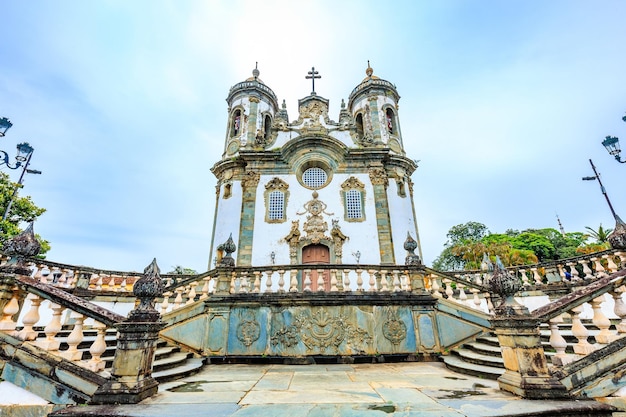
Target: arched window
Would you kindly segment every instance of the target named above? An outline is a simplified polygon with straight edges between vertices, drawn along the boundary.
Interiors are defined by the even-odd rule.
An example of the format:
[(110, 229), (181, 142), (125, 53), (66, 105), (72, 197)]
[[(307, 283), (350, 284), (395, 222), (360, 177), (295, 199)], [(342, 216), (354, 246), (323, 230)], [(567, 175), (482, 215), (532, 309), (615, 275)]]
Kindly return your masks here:
[(266, 115), (264, 119), (264, 127), (265, 139), (268, 143), (269, 142), (271, 133), (271, 129), (272, 121), (271, 117), (268, 115)]
[(395, 115), (392, 109), (391, 108), (387, 108), (385, 112), (386, 125), (388, 133), (392, 134), (396, 134), (396, 126)]
[(350, 177), (341, 185), (342, 191), (341, 190), (344, 207), (344, 219), (349, 222), (361, 222), (365, 220), (364, 206), (365, 196), (365, 187), (363, 183), (355, 177)]
[(281, 223), (286, 221), (286, 209), (289, 193), (288, 189), (289, 185), (284, 181), (279, 178), (275, 177), (265, 185), (266, 190), (265, 193), (265, 202), (266, 210), (265, 221), (269, 223)]
[(356, 117), (356, 124), (357, 136), (359, 140), (363, 139), (364, 135), (363, 118), (363, 117), (362, 113), (358, 113)]
[(241, 130), (242, 115), (240, 109), (237, 109), (233, 114), (231, 125), (231, 136), (236, 136), (240, 134)]

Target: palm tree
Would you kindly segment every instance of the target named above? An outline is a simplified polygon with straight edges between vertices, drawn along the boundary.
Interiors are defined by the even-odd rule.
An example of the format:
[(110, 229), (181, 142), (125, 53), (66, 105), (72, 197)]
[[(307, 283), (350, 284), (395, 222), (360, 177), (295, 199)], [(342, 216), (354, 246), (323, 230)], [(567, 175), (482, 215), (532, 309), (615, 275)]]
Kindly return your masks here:
[(589, 226), (585, 227), (588, 231), (587, 236), (594, 238), (596, 242), (600, 244), (608, 242), (607, 238), (612, 231), (614, 229), (608, 228), (603, 228), (601, 223), (597, 230), (592, 229), (594, 228), (588, 227)]

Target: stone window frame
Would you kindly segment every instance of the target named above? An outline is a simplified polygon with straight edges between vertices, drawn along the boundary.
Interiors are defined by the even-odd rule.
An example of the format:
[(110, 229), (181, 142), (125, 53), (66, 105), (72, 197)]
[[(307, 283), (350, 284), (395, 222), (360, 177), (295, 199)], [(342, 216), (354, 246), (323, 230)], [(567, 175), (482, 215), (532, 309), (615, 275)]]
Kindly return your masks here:
[[(265, 223), (283, 223), (287, 220), (286, 213), (289, 195), (289, 184), (283, 180), (277, 177), (273, 177), (265, 186), (264, 198), (265, 204)], [(272, 205), (271, 195), (276, 192), (283, 193), (282, 206), (282, 217), (278, 218), (271, 218), (270, 214), (271, 210), (270, 209)]]
[[(385, 130), (390, 136), (399, 137), (399, 131), (398, 116), (395, 108), (392, 105), (388, 104), (382, 107), (384, 122)], [(391, 120), (392, 122), (392, 131), (390, 132), (387, 125), (387, 112), (391, 112), (392, 116)]]
[[(363, 222), (366, 220), (365, 211), (365, 196), (366, 198), (365, 185), (358, 178), (351, 176), (345, 181), (341, 184), (341, 198), (342, 204), (344, 208), (344, 220), (347, 222)], [(348, 216), (349, 211), (348, 208), (348, 197), (350, 191), (355, 191), (359, 193), (360, 197), (360, 211), (361, 217), (354, 218)]]
[[(243, 129), (245, 110), (243, 106), (238, 105), (232, 109), (229, 119), (228, 136), (229, 138), (233, 138), (241, 136)], [(240, 115), (240, 123), (238, 132), (234, 132), (234, 124), (237, 111), (239, 111)]]
[[(311, 190), (317, 190), (322, 189), (328, 186), (332, 181), (333, 176), (333, 172), (328, 163), (317, 159), (313, 160), (307, 161), (298, 168), (296, 173), (296, 177), (299, 183), (304, 187)], [(327, 177), (325, 183), (320, 186), (311, 187), (305, 183), (303, 177), (305, 172), (311, 168), (316, 168), (320, 169), (325, 172)]]

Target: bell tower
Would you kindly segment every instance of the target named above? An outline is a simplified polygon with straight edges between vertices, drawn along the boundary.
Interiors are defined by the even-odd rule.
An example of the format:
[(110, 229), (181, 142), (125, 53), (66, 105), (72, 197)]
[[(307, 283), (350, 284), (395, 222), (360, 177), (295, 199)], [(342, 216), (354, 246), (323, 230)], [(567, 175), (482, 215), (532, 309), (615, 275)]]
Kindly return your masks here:
[(393, 265), (404, 263), (407, 253), (403, 245), (408, 235), (417, 242), (417, 254), (421, 254), (413, 200), (413, 189), (410, 177), (417, 167), (414, 161), (405, 156), (398, 114), (399, 94), (393, 84), (374, 75), (368, 61), (366, 76), (349, 94), (347, 107), (343, 99), (337, 123), (329, 117), (329, 100), (315, 92), (316, 82), (322, 75), (313, 67), (304, 78), (312, 80), (312, 93), (298, 101), (298, 118), (289, 122), (284, 99), (280, 107), (273, 91), (260, 80), (258, 68), (253, 69), (253, 76), (233, 86), (228, 93), (228, 119), (224, 149), (221, 160), (213, 166), (212, 171), (217, 178), (215, 219), (211, 248), (211, 260), (217, 258), (217, 248), (231, 236), (236, 245), (236, 266), (289, 265), (308, 263), (352, 264), (356, 263)]

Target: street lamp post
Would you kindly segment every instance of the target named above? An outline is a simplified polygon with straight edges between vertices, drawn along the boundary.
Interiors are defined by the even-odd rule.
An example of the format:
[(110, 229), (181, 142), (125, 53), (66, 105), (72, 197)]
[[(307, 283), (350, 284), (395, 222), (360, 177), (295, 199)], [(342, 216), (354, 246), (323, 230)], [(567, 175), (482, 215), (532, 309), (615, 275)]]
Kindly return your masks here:
[(605, 188), (602, 183), (596, 168), (591, 159), (588, 159), (595, 174), (594, 176), (583, 177), (582, 180), (589, 181), (597, 180), (600, 186), (601, 191), (605, 198), (613, 216), (616, 222), (616, 225), (613, 231), (608, 237), (607, 239), (613, 248), (626, 249), (626, 225), (617, 214), (614, 209), (609, 198)]
[[(606, 148), (607, 152), (616, 159), (620, 163), (626, 163), (626, 161), (622, 161), (620, 155), (621, 151), (618, 138), (614, 136), (606, 136), (604, 141), (602, 141), (602, 145)], [(622, 117), (623, 122), (626, 122), (626, 116)]]
[[(9, 156), (7, 152), (0, 150), (0, 166), (5, 165), (10, 169), (14, 170), (23, 167), (21, 174), (5, 210), (3, 214), (2, 221), (6, 220), (14, 199), (22, 185), (26, 173), (35, 174), (41, 174), (41, 171), (28, 169), (34, 150), (35, 149), (26, 142), (24, 142), (17, 145), (16, 163), (13, 167), (9, 162)], [(0, 117), (0, 137), (4, 137), (8, 129), (12, 127), (12, 123), (5, 117)]]

